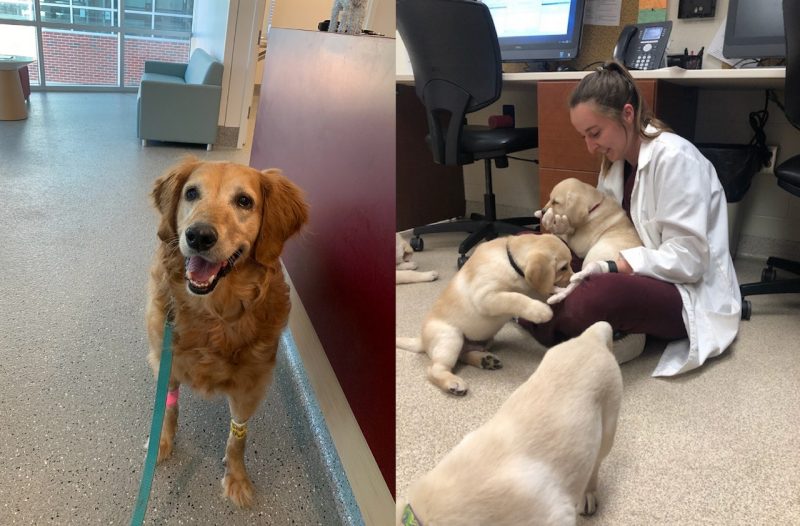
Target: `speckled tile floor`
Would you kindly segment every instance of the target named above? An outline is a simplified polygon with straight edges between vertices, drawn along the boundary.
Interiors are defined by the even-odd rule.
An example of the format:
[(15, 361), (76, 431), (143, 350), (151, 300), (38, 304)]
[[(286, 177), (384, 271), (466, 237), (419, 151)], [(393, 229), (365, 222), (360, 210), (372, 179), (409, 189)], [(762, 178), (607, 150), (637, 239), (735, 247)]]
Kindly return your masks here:
[[(579, 518), (578, 526), (681, 526), (700, 525), (733, 526), (787, 526), (800, 524), (800, 350), (798, 346), (800, 298), (797, 294), (752, 297), (753, 319), (741, 322), (739, 336), (729, 350), (697, 370), (669, 379), (651, 377), (665, 344), (651, 341), (642, 356), (621, 366), (624, 386), (622, 406), (615, 444), (600, 469), (597, 515)], [(396, 351), (397, 447), (397, 492), (402, 496), (411, 483), (434, 466), (463, 436), (486, 421), (506, 398), (535, 371), (546, 349), (514, 324), (507, 324), (499, 333), (492, 347), (505, 366), (493, 372), (459, 365), (456, 372), (469, 384), (470, 392), (461, 399), (444, 394), (426, 380), (427, 355)], [(417, 334), (428, 308), (454, 274), (458, 245), (464, 234), (425, 235), (425, 250), (413, 256), (420, 269), (440, 272), (436, 282), (396, 286), (397, 335), (410, 336)], [(735, 264), (739, 283), (758, 281), (764, 259), (736, 259)]]
[[(141, 477), (155, 384), (145, 360), (147, 348), (143, 319), (147, 273), (155, 243), (156, 216), (148, 200), (153, 180), (186, 153), (213, 160), (227, 159), (248, 164), (249, 149), (206, 152), (204, 148), (157, 144), (143, 149), (135, 135), (136, 94), (104, 93), (34, 93), (31, 98), (29, 119), (16, 122), (0, 122), (0, 372), (0, 524), (128, 524)], [(182, 397), (176, 449), (171, 459), (157, 469), (146, 522), (150, 524), (341, 524), (343, 513), (309, 420), (303, 416), (301, 392), (291, 378), (296, 364), (282, 354), (274, 384), (250, 426), (246, 462), (257, 491), (257, 504), (250, 510), (237, 510), (221, 497), (222, 462), (229, 418), (225, 399), (203, 400), (187, 390)]]

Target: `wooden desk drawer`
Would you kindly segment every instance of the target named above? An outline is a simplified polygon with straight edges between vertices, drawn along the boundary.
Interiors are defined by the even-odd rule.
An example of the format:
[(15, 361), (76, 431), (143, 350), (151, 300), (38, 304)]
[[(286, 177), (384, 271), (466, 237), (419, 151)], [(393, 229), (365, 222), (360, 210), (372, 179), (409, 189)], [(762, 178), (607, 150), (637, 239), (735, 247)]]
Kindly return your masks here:
[[(600, 159), (588, 152), (584, 140), (571, 124), (569, 117), (568, 98), (579, 81), (544, 81), (537, 84), (538, 97), (539, 155), (540, 167), (551, 167), (563, 169), (582, 170), (590, 171), (599, 169)], [(655, 100), (656, 80), (637, 81), (645, 103), (652, 107)]]

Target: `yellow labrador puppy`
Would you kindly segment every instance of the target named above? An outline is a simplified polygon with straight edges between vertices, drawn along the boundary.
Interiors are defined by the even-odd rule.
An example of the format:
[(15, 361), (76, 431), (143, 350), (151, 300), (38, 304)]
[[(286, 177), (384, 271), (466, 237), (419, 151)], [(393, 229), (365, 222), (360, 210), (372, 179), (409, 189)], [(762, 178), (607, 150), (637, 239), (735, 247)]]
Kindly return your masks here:
[(576, 524), (577, 513), (594, 514), (597, 504), (595, 495), (600, 464), (612, 447), (622, 397), (622, 379), (619, 367), (610, 351), (613, 330), (607, 322), (598, 322), (585, 330), (583, 334), (550, 349), (533, 375), (508, 398), (493, 417), (476, 430), (470, 433), (429, 472), (410, 486), (405, 499), (397, 499), (397, 524), (414, 524), (443, 526), (468, 524), (501, 526), (538, 525), (568, 526)]
[(550, 199), (542, 210), (545, 215), (550, 214), (566, 218), (565, 225), (566, 231), (557, 233), (579, 257), (583, 258), (583, 269), (591, 262), (617, 259), (620, 251), (629, 248), (642, 246), (641, 241), (632, 223), (619, 203), (598, 189), (575, 178), (569, 178), (558, 183), (551, 192)]
[(572, 273), (569, 265), (571, 257), (568, 247), (553, 234), (541, 234), (499, 238), (479, 245), (434, 304), (423, 323), (421, 338), (396, 338), (396, 347), (415, 352), (427, 351), (432, 361), (428, 369), (428, 378), (441, 389), (455, 395), (465, 395), (468, 387), (462, 379), (451, 372), (458, 360), (483, 369), (496, 369), (501, 367), (500, 359), (485, 350), (492, 337), (509, 321), (516, 316), (538, 323), (549, 321), (552, 317), (552, 310), (543, 300), (553, 293), (556, 286), (566, 286)]
[(435, 281), (438, 277), (437, 271), (417, 271), (418, 266), (416, 262), (411, 261), (413, 250), (410, 244), (398, 233), (396, 233), (396, 284), (405, 284)]
[[(583, 258), (582, 271), (574, 276), (567, 288), (558, 291), (547, 300), (550, 305), (561, 301), (574, 290), (585, 276), (597, 272), (609, 272), (608, 260), (617, 260), (621, 250), (641, 246), (642, 243), (631, 221), (619, 203), (595, 187), (574, 178), (569, 178), (558, 183), (551, 192), (550, 199), (543, 209), (542, 226), (556, 224), (558, 234), (579, 257)], [(628, 334), (616, 342), (613, 351), (620, 365), (637, 357), (643, 352), (646, 342), (646, 334)]]

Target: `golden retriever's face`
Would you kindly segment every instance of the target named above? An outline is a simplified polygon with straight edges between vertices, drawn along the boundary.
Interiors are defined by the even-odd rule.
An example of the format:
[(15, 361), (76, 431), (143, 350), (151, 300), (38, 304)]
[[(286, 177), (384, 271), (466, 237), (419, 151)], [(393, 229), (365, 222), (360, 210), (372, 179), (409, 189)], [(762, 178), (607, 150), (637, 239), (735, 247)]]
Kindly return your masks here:
[(197, 295), (211, 292), (219, 279), (228, 272), (240, 257), (248, 257), (259, 233), (262, 220), (263, 201), (261, 197), (260, 173), (255, 170), (246, 170), (234, 165), (218, 166), (206, 164), (194, 170), (183, 185), (176, 216), (180, 252), (186, 257), (186, 276), (189, 290)]
[(185, 278), (190, 292), (200, 295), (211, 293), (222, 278), (232, 271), (237, 263), (253, 261), (266, 265), (278, 258), (285, 240), (299, 229), (307, 219), (307, 204), (302, 200), (301, 191), (276, 170), (259, 171), (249, 167), (232, 163), (204, 162), (190, 158), (156, 181), (153, 195), (157, 208), (163, 214), (158, 237), (170, 244), (176, 243), (185, 259)]
[(596, 188), (577, 179), (569, 178), (558, 183), (551, 192), (550, 199), (545, 205), (542, 212), (546, 213), (551, 208), (554, 214), (566, 216), (574, 227), (585, 223), (589, 212), (602, 198), (602, 194)]

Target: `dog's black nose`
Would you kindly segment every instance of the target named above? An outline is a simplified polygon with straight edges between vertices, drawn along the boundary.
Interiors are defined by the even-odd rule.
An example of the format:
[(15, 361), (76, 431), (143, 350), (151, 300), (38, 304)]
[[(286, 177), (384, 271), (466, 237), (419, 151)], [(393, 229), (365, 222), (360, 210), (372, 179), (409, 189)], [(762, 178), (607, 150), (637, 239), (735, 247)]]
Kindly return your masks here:
[(185, 232), (185, 236), (188, 246), (197, 251), (205, 251), (214, 246), (218, 238), (217, 232), (213, 226), (203, 223), (198, 223), (189, 227)]

